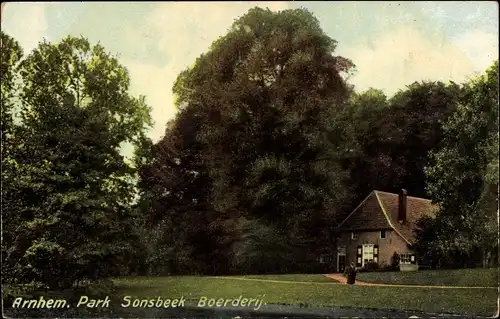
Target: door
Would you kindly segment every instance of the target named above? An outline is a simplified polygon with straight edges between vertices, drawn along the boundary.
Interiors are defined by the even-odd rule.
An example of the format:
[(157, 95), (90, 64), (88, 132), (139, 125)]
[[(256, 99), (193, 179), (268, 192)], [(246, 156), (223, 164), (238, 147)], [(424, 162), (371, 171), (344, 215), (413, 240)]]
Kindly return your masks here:
[(344, 255), (339, 255), (338, 258), (338, 272), (343, 273), (345, 271), (346, 263), (346, 256)]

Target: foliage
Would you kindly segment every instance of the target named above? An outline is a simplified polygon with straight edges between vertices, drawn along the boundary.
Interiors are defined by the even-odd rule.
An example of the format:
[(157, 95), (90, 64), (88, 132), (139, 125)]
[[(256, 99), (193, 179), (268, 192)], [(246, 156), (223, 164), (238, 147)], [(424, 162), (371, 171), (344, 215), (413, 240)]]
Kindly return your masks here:
[(114, 58), (108, 55), (100, 45), (91, 46), (86, 39), (68, 37), (57, 43), (43, 42), (20, 63), (19, 70), (22, 82), (18, 91), (21, 124), (17, 127), (16, 138), (17, 146), (13, 155), (14, 169), (10, 172), (18, 177), (11, 181), (14, 195), (21, 203), (16, 208), (4, 210), (6, 225), (7, 267), (12, 270), (11, 276), (25, 282), (33, 280), (41, 281), (51, 287), (71, 287), (74, 281), (81, 278), (96, 279), (120, 273), (131, 252), (139, 249), (136, 223), (132, 208), (134, 197), (134, 169), (127, 164), (120, 152), (121, 145), (125, 142), (136, 144), (144, 135), (144, 131), (150, 123), (149, 110), (143, 97), (135, 98), (128, 94), (129, 79), (126, 69)]
[(15, 214), (9, 214), (8, 211), (19, 211), (21, 204), (16, 195), (16, 191), (12, 184), (19, 175), (19, 170), (14, 161), (13, 154), (17, 145), (14, 139), (16, 128), (14, 125), (14, 116), (16, 112), (15, 103), (17, 87), (16, 86), (18, 74), (17, 69), (18, 64), (22, 57), (23, 53), (19, 43), (5, 33), (1, 32), (1, 58), (0, 62), (1, 80), (0, 94), (1, 102), (1, 169), (2, 223), (2, 263), (4, 271), (2, 273), (2, 282), (9, 282), (11, 278), (7, 276), (7, 272), (16, 271), (7, 266), (7, 257), (8, 247), (7, 243), (12, 240), (19, 217)]
[(466, 256), (474, 256), (474, 261), (485, 266), (495, 261), (495, 256), (498, 252), (497, 236), (498, 232), (497, 210), (498, 206), (498, 60), (483, 75), (464, 85), (463, 89), (464, 93), (456, 111), (444, 125), (444, 135), (440, 149), (432, 154), (432, 164), (427, 168), (428, 184), (428, 191), (431, 197), (441, 208), (436, 220), (426, 222), (438, 232), (434, 239), (425, 227), (420, 235), (422, 244), (431, 242), (435, 250), (439, 251), (443, 259), (454, 255), (457, 259)]
[(379, 264), (375, 262), (370, 262), (366, 263), (364, 267), (363, 266), (364, 270), (369, 271), (374, 271), (379, 269)]
[(399, 270), (399, 267), (400, 257), (398, 253), (394, 252), (393, 256), (391, 258), (391, 269), (394, 270)]
[(5, 143), (8, 143), (10, 135), (12, 134), (13, 126), (14, 98), (16, 91), (16, 83), (17, 75), (16, 68), (23, 55), (23, 52), (18, 42), (3, 32), (1, 32), (1, 60), (0, 64), (1, 88), (1, 111), (2, 115), (1, 119), (2, 135), (2, 156), (8, 149)]
[(272, 273), (288, 273), (293, 260), (294, 247), (292, 241), (283, 233), (278, 231), (271, 226), (255, 220), (249, 220), (242, 218), (239, 220), (238, 229), (241, 238), (233, 245), (235, 268), (244, 274), (257, 273), (261, 274)]
[[(174, 86), (178, 106), (182, 111), (191, 112), (200, 126), (195, 136), (204, 151), (199, 153), (211, 183), (209, 200), (216, 215), (236, 227), (238, 218), (258, 219), (276, 229), (303, 236), (310, 250), (317, 253), (317, 243), (330, 238), (329, 229), (338, 211), (342, 209), (346, 199), (350, 196), (344, 182), (346, 176), (337, 159), (345, 157), (348, 151), (336, 113), (350, 91), (340, 75), (351, 68), (351, 63), (344, 58), (332, 56), (336, 42), (323, 33), (315, 17), (303, 10), (286, 10), (276, 13), (256, 7), (236, 21), (226, 35), (215, 42), (209, 51), (198, 58), (193, 68), (186, 70), (180, 74)], [(308, 259), (306, 252), (299, 258)]]
[(356, 206), (370, 192), (375, 189), (383, 190), (397, 193), (404, 187), (412, 196), (426, 197), (425, 190), (426, 182), (424, 168), (428, 161), (428, 152), (438, 149), (442, 133), (441, 123), (447, 119), (453, 112), (460, 94), (458, 85), (453, 83), (446, 85), (440, 82), (416, 82), (397, 92), (393, 97), (387, 98), (381, 90), (371, 89), (364, 92), (353, 94), (344, 111), (344, 125), (352, 125), (352, 133), (355, 141), (352, 154), (345, 166), (349, 168), (351, 184), (355, 190), (357, 196), (352, 205)]
[(151, 152), (152, 158), (150, 164), (142, 166), (140, 185), (142, 192), (141, 200), (146, 201), (144, 211), (147, 215), (149, 228), (153, 231), (152, 245), (153, 249), (151, 267), (157, 270), (163, 269), (162, 273), (206, 273), (215, 274), (223, 270), (227, 272), (229, 268), (228, 251), (228, 243), (223, 242), (228, 232), (225, 218), (214, 213), (209, 195), (212, 181), (209, 177), (203, 156), (204, 145), (197, 140), (197, 134), (201, 128), (201, 123), (194, 109), (183, 109), (177, 114), (176, 119), (167, 125), (165, 137), (152, 147)]

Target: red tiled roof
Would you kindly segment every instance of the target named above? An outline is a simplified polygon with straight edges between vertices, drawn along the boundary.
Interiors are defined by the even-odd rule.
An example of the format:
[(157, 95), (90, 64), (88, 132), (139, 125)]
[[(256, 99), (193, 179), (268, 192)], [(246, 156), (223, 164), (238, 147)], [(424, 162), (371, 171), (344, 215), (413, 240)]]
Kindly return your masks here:
[(389, 222), (385, 217), (377, 198), (375, 192), (371, 192), (362, 202), (339, 226), (342, 231), (363, 230), (391, 229)]
[(380, 191), (374, 191), (380, 200), (382, 207), (385, 211), (390, 219), (393, 226), (406, 240), (412, 242), (415, 238), (415, 232), (418, 220), (426, 215), (429, 216), (433, 216), (437, 207), (431, 200), (411, 196), (407, 196), (407, 207), (406, 222), (402, 224), (398, 221), (399, 195)]
[(415, 237), (416, 222), (425, 215), (433, 215), (436, 207), (430, 200), (415, 197), (407, 196), (407, 221), (402, 224), (398, 221), (398, 217), (399, 195), (375, 190), (371, 193), (365, 199), (339, 226), (340, 231), (393, 229), (409, 243), (413, 242)]

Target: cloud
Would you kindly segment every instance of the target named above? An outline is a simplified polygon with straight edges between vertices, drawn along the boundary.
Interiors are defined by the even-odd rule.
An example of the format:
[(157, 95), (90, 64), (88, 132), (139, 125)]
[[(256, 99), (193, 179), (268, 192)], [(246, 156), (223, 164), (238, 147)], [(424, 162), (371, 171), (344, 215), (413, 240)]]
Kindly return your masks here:
[[(358, 72), (351, 80), (358, 90), (365, 90), (371, 87), (382, 89), (390, 96), (401, 88), (416, 81), (429, 80), (446, 82), (450, 80), (461, 82), (474, 75), (476, 68), (471, 57), (464, 52), (462, 47), (447, 40), (442, 36), (430, 35), (425, 35), (415, 27), (403, 25), (383, 34), (375, 35), (371, 48), (367, 45), (360, 45), (342, 49), (338, 52), (353, 60), (356, 65)], [(482, 43), (490, 43), (491, 38), (485, 37)], [(470, 45), (474, 44), (463, 40)]]
[(152, 107), (151, 115), (154, 121), (154, 126), (148, 135), (155, 141), (163, 136), (166, 123), (175, 116), (175, 112), (173, 95), (171, 89), (178, 73), (172, 72), (172, 67), (168, 65), (164, 67), (159, 67), (152, 65), (138, 62), (128, 61), (122, 61), (129, 71), (131, 79), (132, 92), (135, 96), (139, 95), (145, 95), (147, 104)]
[(208, 50), (213, 41), (225, 34), (235, 19), (244, 14), (251, 8), (258, 6), (276, 11), (288, 8), (288, 4), (284, 2), (229, 2), (225, 3), (207, 2), (202, 4), (190, 2), (167, 2), (159, 4), (156, 10), (148, 17), (148, 26), (143, 28), (153, 32), (157, 42), (157, 49), (167, 57), (167, 62), (162, 66), (131, 61), (123, 61), (129, 70), (134, 91), (146, 95), (148, 103), (152, 108), (152, 115), (155, 125), (149, 136), (155, 141), (163, 136), (166, 123), (175, 116), (174, 100), (172, 92), (172, 86), (178, 74), (187, 67), (193, 64), (197, 57)]
[(474, 69), (477, 72), (482, 72), (490, 66), (491, 66), (493, 61), (498, 59), (499, 55), (499, 38), (498, 34), (489, 33), (480, 29), (476, 29), (465, 33), (454, 39), (453, 41), (473, 63)]
[(5, 7), (2, 13), (2, 30), (4, 31), (19, 42), (25, 51), (27, 53), (34, 49), (43, 38), (46, 37), (48, 27), (45, 14), (46, 3), (24, 3), (8, 3)]

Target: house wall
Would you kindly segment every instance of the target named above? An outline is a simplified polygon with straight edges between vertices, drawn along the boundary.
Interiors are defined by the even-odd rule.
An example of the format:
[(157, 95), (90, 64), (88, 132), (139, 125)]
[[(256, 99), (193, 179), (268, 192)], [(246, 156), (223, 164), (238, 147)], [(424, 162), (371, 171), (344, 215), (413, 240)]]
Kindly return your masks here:
[(338, 241), (339, 245), (343, 245), (346, 246), (346, 260), (348, 266), (351, 262), (356, 263), (357, 249), (358, 245), (369, 244), (378, 245), (379, 255), (379, 260), (378, 264), (382, 266), (391, 264), (391, 260), (394, 253), (406, 253), (410, 252), (406, 242), (393, 230), (386, 230), (386, 239), (380, 239), (380, 231), (357, 231), (358, 237), (356, 240), (351, 239), (351, 232), (342, 233)]

